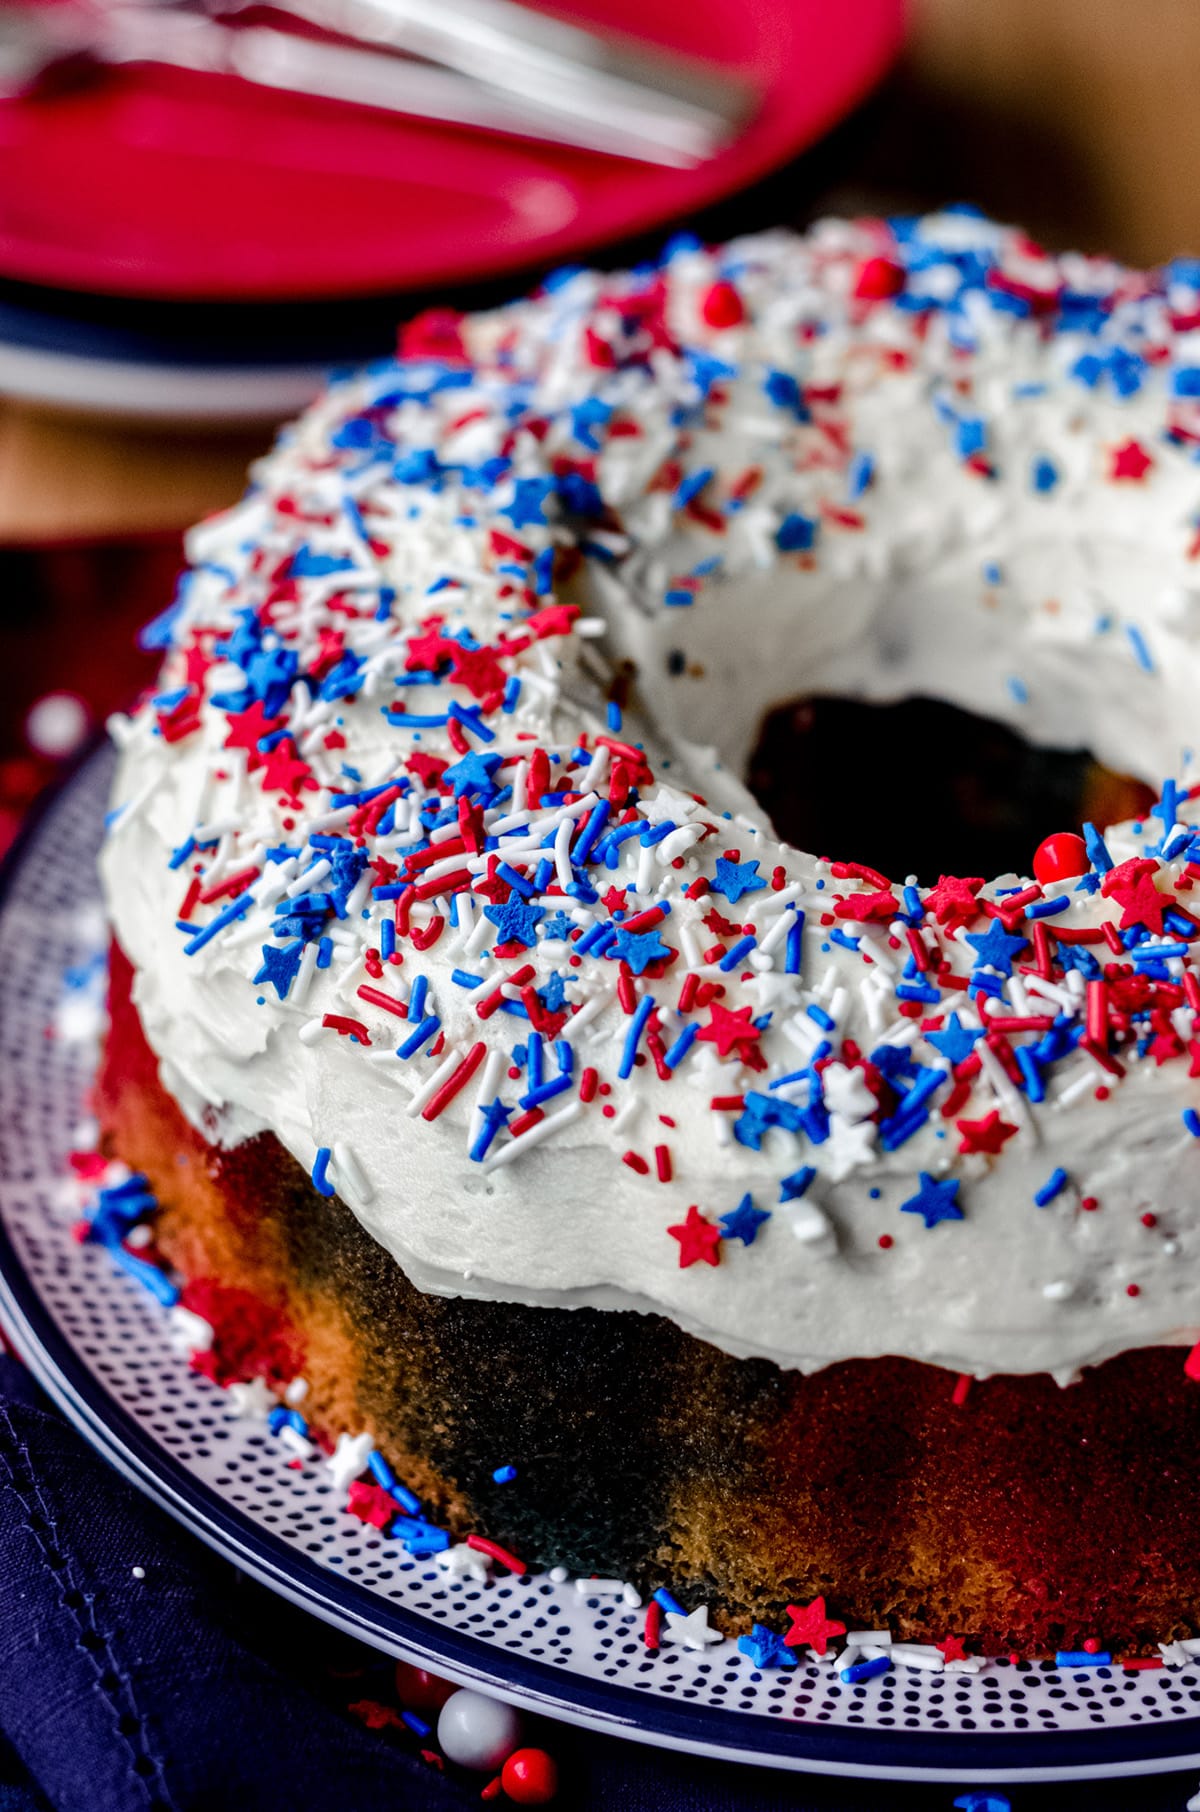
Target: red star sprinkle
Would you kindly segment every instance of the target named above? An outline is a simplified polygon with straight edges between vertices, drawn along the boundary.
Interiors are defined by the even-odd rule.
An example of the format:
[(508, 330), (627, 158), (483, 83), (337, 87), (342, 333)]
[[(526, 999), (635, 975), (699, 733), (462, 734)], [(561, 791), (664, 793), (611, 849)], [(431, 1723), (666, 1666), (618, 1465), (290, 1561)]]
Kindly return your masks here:
[(223, 746), (227, 748), (243, 748), (250, 752), (249, 766), (252, 771), (261, 764), (263, 759), (257, 748), (258, 741), (281, 728), (282, 718), (266, 718), (261, 700), (255, 699), (244, 711), (231, 715), (228, 720), (228, 732)]
[(377, 1701), (367, 1699), (355, 1702), (347, 1706), (348, 1713), (357, 1718), (369, 1729), (380, 1729), (391, 1726), (405, 1729), (402, 1717), (396, 1710)]
[(783, 1638), (785, 1645), (792, 1646), (809, 1645), (817, 1656), (824, 1656), (831, 1636), (845, 1634), (846, 1627), (843, 1623), (826, 1618), (824, 1596), (819, 1596), (806, 1606), (788, 1605), (787, 1610), (794, 1622)]
[(445, 662), (452, 647), (457, 647), (441, 634), (442, 618), (434, 618), (426, 624), (421, 634), (409, 637), (405, 666), (406, 671), (437, 671)]
[(694, 1204), (688, 1207), (686, 1222), (673, 1225), (668, 1228), (669, 1234), (680, 1242), (679, 1268), (687, 1268), (699, 1261), (715, 1266), (719, 1263), (720, 1228), (701, 1214), (699, 1208)]
[(507, 677), (492, 648), (467, 649), (454, 642), (447, 644), (453, 679), (464, 685), (476, 699), (483, 700), (496, 693), (503, 693)]
[(313, 789), (317, 784), (307, 763), (298, 756), (294, 743), (290, 737), (284, 737), (264, 758), (262, 784), (264, 790), (277, 791), (294, 796), (301, 787)]
[(1132, 858), (1104, 874), (1101, 884), (1101, 895), (1115, 899), (1123, 908), (1119, 928), (1123, 930), (1139, 923), (1155, 933), (1161, 935), (1163, 928), (1163, 913), (1170, 902), (1160, 895), (1151, 878), (1158, 865), (1145, 858)]
[(198, 643), (194, 643), (186, 649), (186, 679), (189, 686), (193, 685), (200, 686), (208, 669), (213, 663), (212, 656)]
[(464, 363), (468, 356), (462, 341), (460, 324), (464, 318), (460, 313), (445, 307), (433, 307), (417, 315), (400, 329), (398, 348), (402, 359), (435, 359), (444, 363)]
[(1131, 439), (1110, 450), (1110, 479), (1141, 481), (1154, 462), (1137, 440)]
[(746, 1060), (748, 1053), (756, 1050), (756, 1042), (761, 1035), (761, 1030), (752, 1023), (752, 1008), (748, 1005), (734, 1014), (714, 1001), (711, 1008), (710, 1024), (699, 1031), (697, 1040), (716, 1044), (720, 1057), (727, 1057), (735, 1049), (741, 1059)]
[(487, 877), (477, 879), (473, 885), (473, 891), (485, 897), (495, 904), (505, 904), (513, 895), (513, 890), (510, 884), (495, 874), (499, 859), (494, 856), (489, 856)]
[(412, 751), (405, 757), (407, 769), (419, 778), (426, 788), (432, 788), (439, 785), (448, 762), (443, 758), (419, 751)]
[(359, 1480), (351, 1483), (346, 1507), (350, 1514), (382, 1531), (397, 1513), (398, 1506), (389, 1494), (376, 1484)]
[(958, 1151), (963, 1154), (983, 1152), (995, 1155), (999, 1153), (1004, 1142), (1018, 1130), (1016, 1126), (1001, 1119), (998, 1110), (993, 1110), (980, 1120), (958, 1119), (955, 1124), (963, 1138)]
[(522, 626), (539, 639), (569, 633), (574, 621), (580, 614), (579, 606), (571, 604), (555, 604), (538, 610), (528, 617)]
[(878, 891), (871, 893), (856, 893), (837, 901), (834, 907), (835, 916), (859, 922), (886, 922), (894, 918), (899, 911), (899, 904), (891, 891)]
[(589, 325), (585, 330), (585, 352), (588, 364), (598, 368), (612, 369), (616, 364), (616, 355), (612, 346), (598, 335)]
[(339, 628), (327, 626), (321, 626), (318, 632), (318, 651), (310, 669), (314, 677), (323, 678), (338, 663), (345, 651), (344, 644), (344, 632)]
[(940, 925), (957, 925), (969, 923), (978, 915), (980, 909), (975, 896), (984, 883), (983, 877), (960, 877), (941, 875), (936, 886), (926, 894), (924, 904), (933, 910)]
[(951, 1635), (935, 1645), (942, 1655), (945, 1662), (964, 1661), (968, 1659), (964, 1645), (964, 1639), (960, 1637)]

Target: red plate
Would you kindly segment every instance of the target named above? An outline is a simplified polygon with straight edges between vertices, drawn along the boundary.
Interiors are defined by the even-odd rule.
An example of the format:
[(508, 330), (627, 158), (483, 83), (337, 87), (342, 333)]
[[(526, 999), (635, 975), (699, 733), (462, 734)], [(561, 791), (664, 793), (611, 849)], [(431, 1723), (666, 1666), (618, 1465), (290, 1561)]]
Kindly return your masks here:
[(557, 258), (685, 214), (747, 184), (815, 140), (864, 95), (892, 61), (902, 34), (902, 0), (593, 0), (570, 15), (693, 53), (750, 81), (762, 102), (745, 133), (705, 166), (683, 172), (415, 121), (334, 102), (315, 102), (251, 87), (236, 78), (145, 67), (115, 71), (88, 88), (50, 97), (0, 103), (0, 276), (99, 293), (161, 298), (298, 299), (453, 283)]

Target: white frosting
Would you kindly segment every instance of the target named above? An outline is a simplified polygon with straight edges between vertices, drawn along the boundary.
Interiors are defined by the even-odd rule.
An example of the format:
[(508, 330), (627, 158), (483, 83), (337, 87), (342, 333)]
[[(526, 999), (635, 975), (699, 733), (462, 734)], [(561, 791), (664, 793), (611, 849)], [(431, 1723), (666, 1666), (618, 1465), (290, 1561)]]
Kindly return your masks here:
[[(619, 278), (579, 273), (540, 298), (458, 324), (470, 363), (390, 362), (338, 382), (260, 465), (244, 504), (199, 529), (157, 699), (115, 727), (122, 752), (103, 870), (115, 932), (136, 966), (135, 998), (168, 1087), (210, 1135), (231, 1142), (268, 1127), (308, 1170), (326, 1150), (329, 1182), (421, 1288), (542, 1303), (659, 1310), (719, 1346), (808, 1369), (845, 1357), (902, 1354), (971, 1372), (1073, 1371), (1133, 1345), (1193, 1340), (1200, 1326), (1200, 1144), (1180, 1118), (1200, 1094), (1188, 1072), (1193, 1008), (1170, 996), (1139, 1055), (1136, 1026), (1111, 1022), (1112, 1075), (1082, 1049), (1046, 1054), (1043, 1027), (996, 1034), (1009, 1051), (1037, 1049), (1043, 1101), (988, 1049), (947, 1114), (950, 1060), (899, 1007), (914, 895), (878, 919), (835, 918), (856, 949), (831, 941), (821, 913), (879, 888), (779, 845), (737, 780), (765, 709), (802, 693), (934, 694), (1155, 780), (1182, 770), (1200, 677), (1197, 536), (1200, 294), (1191, 265), (1148, 280), (1095, 260), (1037, 257), (1017, 234), (953, 213), (892, 234), (878, 222), (671, 252), (661, 271)], [(645, 746), (656, 776), (631, 795), (645, 824), (674, 823), (664, 842), (629, 837), (590, 878), (623, 889), (629, 914), (670, 905), (655, 931), (677, 963), (624, 984), (659, 1006), (659, 1055), (714, 1008), (677, 1009), (687, 968), (725, 989), (720, 1007), (771, 1018), (726, 1055), (699, 1037), (664, 1079), (651, 1061), (618, 1078), (632, 1019), (616, 996), (618, 962), (536, 932), (532, 948), (495, 956), (483, 856), (445, 859), (460, 924), (372, 977), (362, 960), (395, 908), (361, 879), (336, 918), (328, 968), (305, 955), (285, 994), (251, 977), (298, 932), (273, 932), (279, 898), (321, 892), (325, 854), (306, 840), (347, 826), (335, 798), (408, 776), (412, 790), (367, 846), (394, 866), (423, 838), (408, 816), (429, 778), (410, 757), (512, 756), (493, 784), (524, 786), (534, 749), (579, 756), (567, 799), (508, 829), (520, 800), (483, 801), (481, 823), (546, 915), (565, 909), (586, 929), (612, 909), (547, 891), (573, 875), (567, 853), (621, 758), (605, 744), (605, 660), (636, 663), (635, 700), (616, 736)], [(476, 1006), (526, 961), (540, 989), (559, 972), (575, 1071), (533, 1136), (500, 1130), (481, 1157), (476, 1100), (502, 1099), (518, 1124), (530, 1078), (506, 1073), (527, 1021)], [(996, 1002), (941, 987), (918, 1010), (977, 1028), (981, 1005), (1015, 1018), (1083, 1014), (1083, 974), (1032, 975), (1028, 943)], [(246, 747), (225, 748), (237, 693), (269, 686), (272, 639), (300, 657), (264, 713), (302, 758), (296, 807)], [(432, 613), (495, 650), (501, 684), (521, 681), (511, 709), (428, 667)], [(1188, 910), (1190, 835), (1153, 820), (1106, 834), (1114, 863), (1147, 852), (1152, 883)], [(918, 1130), (889, 1150), (878, 1073), (909, 1052), (930, 1095)], [(710, 1227), (746, 1197), (769, 1214), (749, 1244), (725, 1237), (713, 1267), (672, 1234), (696, 1204)], [(984, 902), (1021, 882), (991, 881), (966, 926), (938, 923), (936, 897), (916, 935), (958, 977), (972, 973)], [(920, 812), (923, 770), (954, 750), (902, 748), (863, 811)], [(414, 1027), (361, 997), (364, 985), (403, 1001), (421, 976), (445, 1046), (396, 1057)], [(800, 1108), (820, 1091), (830, 1122), (763, 1130), (710, 1101), (749, 1095)], [(1118, 924), (1124, 908), (1091, 881), (1044, 923), (1050, 933)], [(685, 898), (731, 849), (783, 888)], [(437, 1119), (421, 1117), (433, 1083), (479, 1044), (481, 1066)], [(961, 1152), (957, 1122), (996, 1113), (1015, 1129), (995, 1155)], [(304, 673), (326, 680), (344, 648), (363, 663), (354, 696), (313, 700)], [(249, 608), (267, 618), (266, 653), (212, 654)], [(715, 908), (756, 942), (726, 971), (704, 920)], [(901, 301), (855, 299), (879, 278), (878, 260), (907, 270)], [(524, 621), (553, 605), (539, 551), (554, 546), (557, 595), (586, 613)], [(922, 1171), (962, 1217), (924, 1226)], [(241, 914), (188, 955), (190, 939), (233, 899)], [(799, 975), (780, 922), (807, 913)], [(775, 1090), (826, 1039), (831, 1065)], [(195, 869), (213, 900), (175, 922)], [(362, 1023), (372, 1049), (321, 1023), (327, 1013)], [(804, 1196), (781, 1200), (781, 1178), (816, 1172)], [(1182, 953), (1156, 972), (1166, 988), (1183, 988)], [(585, 1101), (578, 1082), (587, 1067), (612, 1089)], [(418, 935), (450, 893), (412, 907)], [(1044, 1208), (1033, 1199), (1059, 1168), (1067, 1180)], [(389, 722), (385, 704), (441, 723)], [(747, 319), (721, 326), (732, 290)], [(481, 715), (446, 723), (448, 699)]]

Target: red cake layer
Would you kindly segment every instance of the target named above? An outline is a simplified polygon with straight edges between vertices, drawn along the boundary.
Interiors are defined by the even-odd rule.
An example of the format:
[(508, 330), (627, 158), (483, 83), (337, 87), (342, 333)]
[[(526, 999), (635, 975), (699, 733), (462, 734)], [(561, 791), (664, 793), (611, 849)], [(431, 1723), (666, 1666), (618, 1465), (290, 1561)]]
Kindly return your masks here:
[[(1048, 1375), (993, 1377), (963, 1393), (946, 1371), (898, 1358), (842, 1363), (807, 1378), (760, 1360), (735, 1360), (658, 1316), (449, 1299), (421, 1294), (336, 1197), (327, 1200), (270, 1134), (224, 1150), (195, 1130), (163, 1087), (130, 998), (130, 965), (113, 952), (112, 1024), (95, 1098), (108, 1149), (148, 1175), (163, 1208), (155, 1224), (159, 1247), (190, 1283), (184, 1299), (219, 1326), (215, 1354), (204, 1363), (219, 1377), (305, 1374), (307, 1417), (323, 1438), (366, 1429), (434, 1518), (460, 1535), (474, 1528), (537, 1564), (624, 1577), (710, 1606), (715, 1622), (738, 1631), (755, 1619), (786, 1629), (786, 1606), (824, 1593), (833, 1616), (923, 1642), (965, 1635), (976, 1651), (1036, 1654), (1097, 1638), (1119, 1652), (1142, 1652), (1198, 1626), (1200, 1585), (1194, 1470), (1200, 1443), (1200, 1388), (1186, 1378), (1179, 1349), (1130, 1351), (1062, 1389)], [(515, 1482), (498, 1486), (491, 1475), (503, 1463), (518, 1467)]]

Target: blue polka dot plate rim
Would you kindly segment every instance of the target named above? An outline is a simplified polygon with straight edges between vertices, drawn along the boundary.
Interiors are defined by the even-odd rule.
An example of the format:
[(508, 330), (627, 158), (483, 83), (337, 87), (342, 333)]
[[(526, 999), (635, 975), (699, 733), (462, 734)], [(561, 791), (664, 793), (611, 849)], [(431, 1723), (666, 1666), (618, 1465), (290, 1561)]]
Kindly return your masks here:
[(843, 1682), (837, 1664), (760, 1670), (731, 1642), (697, 1651), (665, 1647), (653, 1658), (642, 1643), (643, 1611), (571, 1581), (496, 1573), (492, 1585), (451, 1577), (348, 1515), (321, 1463), (294, 1470), (264, 1422), (234, 1418), (227, 1396), (193, 1371), (173, 1347), (164, 1308), (96, 1247), (70, 1238), (78, 1207), (67, 1181), (67, 1159), (94, 1064), (94, 1041), (44, 1032), (61, 1024), (64, 974), (102, 966), (103, 924), (92, 864), (100, 839), (112, 757), (93, 752), (32, 819), (0, 871), (0, 1322), (49, 1395), (106, 1460), (192, 1532), (265, 1585), (351, 1636), (530, 1710), (618, 1737), (784, 1770), (954, 1784), (1109, 1778), (1200, 1767), (1200, 1660), (1152, 1671), (999, 1663), (978, 1674), (897, 1668), (864, 1682)]

